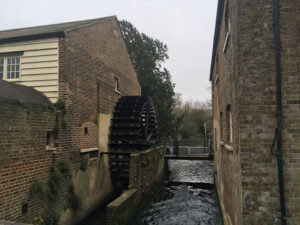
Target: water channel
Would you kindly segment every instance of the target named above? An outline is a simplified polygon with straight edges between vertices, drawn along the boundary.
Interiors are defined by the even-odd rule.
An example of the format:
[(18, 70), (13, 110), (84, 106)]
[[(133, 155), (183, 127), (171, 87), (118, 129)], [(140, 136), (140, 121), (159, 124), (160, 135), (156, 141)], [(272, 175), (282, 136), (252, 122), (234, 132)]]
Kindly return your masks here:
[(169, 160), (169, 169), (171, 173), (169, 179), (147, 207), (141, 214), (133, 225), (222, 225), (222, 220), (218, 204), (216, 192), (214, 188), (213, 171), (213, 161), (203, 161), (173, 160)]
[[(213, 162), (196, 160), (191, 161), (187, 160), (169, 160), (169, 166), (170, 174), (169, 178), (153, 198), (152, 200), (144, 210), (132, 224), (133, 225), (222, 225), (222, 221), (217, 200), (216, 192), (214, 188), (213, 169)], [(105, 225), (105, 206), (104, 208), (99, 209), (79, 224), (81, 225)]]

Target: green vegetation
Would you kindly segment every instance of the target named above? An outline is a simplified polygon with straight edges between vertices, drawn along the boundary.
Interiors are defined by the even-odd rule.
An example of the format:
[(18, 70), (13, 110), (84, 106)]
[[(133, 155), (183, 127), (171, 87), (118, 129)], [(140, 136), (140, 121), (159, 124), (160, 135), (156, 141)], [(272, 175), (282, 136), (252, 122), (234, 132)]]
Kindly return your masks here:
[(66, 105), (64, 100), (60, 99), (59, 98), (55, 104), (54, 102), (54, 107), (55, 105), (56, 109), (62, 111), (64, 114), (66, 111)]
[(82, 171), (86, 171), (86, 170), (88, 166), (88, 158), (84, 156), (84, 158), (83, 156), (80, 160), (80, 168)]
[(202, 140), (205, 136), (205, 132), (207, 134), (212, 132), (212, 116), (211, 103), (209, 102), (204, 103), (196, 101), (189, 101), (183, 102), (179, 94), (176, 94), (176, 102), (174, 112), (180, 120), (178, 126), (178, 138), (181, 139), (198, 140)]
[(169, 57), (167, 45), (160, 41), (152, 38), (143, 33), (141, 33), (128, 21), (123, 20), (119, 21), (121, 30), (122, 31), (127, 48), (136, 71), (142, 88), (142, 95), (150, 97), (155, 107), (157, 113), (158, 127), (160, 136), (165, 138), (165, 142), (169, 139), (177, 140), (180, 139), (191, 139), (198, 140), (203, 138), (205, 132), (204, 123), (206, 124), (207, 133), (211, 133), (211, 108), (209, 103), (191, 102), (187, 102), (183, 103), (179, 94), (175, 95), (174, 89), (175, 85), (172, 81), (170, 72), (162, 66)]
[(42, 218), (42, 222), (44, 222), (39, 224), (43, 225), (57, 225), (60, 217), (60, 214), (54, 209), (56, 208), (50, 207), (47, 210), (46, 209)]
[(67, 176), (71, 176), (71, 165), (69, 160), (64, 159), (59, 161), (58, 161), (56, 165), (56, 167), (59, 171), (61, 173)]
[(176, 116), (173, 112), (174, 104), (174, 84), (171, 80), (171, 73), (161, 65), (169, 58), (167, 45), (160, 41), (152, 38), (143, 33), (141, 33), (129, 22), (124, 20), (119, 22), (121, 30), (123, 34), (126, 45), (135, 69), (138, 75), (138, 76), (142, 90), (142, 95), (150, 97), (155, 107), (157, 114), (158, 126), (159, 132), (161, 137), (165, 137), (166, 141), (174, 132), (174, 124), (176, 120)]
[(29, 195), (31, 199), (35, 200), (39, 200), (44, 198), (45, 188), (43, 184), (40, 180), (35, 180), (32, 184), (30, 190)]
[(56, 106), (56, 125), (54, 129), (54, 132), (56, 137), (58, 136), (59, 124), (59, 118), (61, 113), (59, 112), (62, 112), (63, 116), (62, 114), (61, 126), (64, 130), (67, 126), (67, 123), (65, 118), (66, 110), (66, 104), (64, 100), (60, 99), (59, 98), (56, 103), (54, 103), (55, 108)]
[(81, 204), (80, 199), (76, 196), (71, 178), (72, 167), (70, 161), (65, 159), (57, 162), (55, 167), (51, 167), (47, 181), (45, 184), (39, 180), (34, 181), (31, 186), (30, 190), (29, 197), (34, 200), (42, 200), (46, 195), (47, 199), (47, 207), (42, 216), (36, 217), (30, 222), (35, 225), (57, 225), (60, 217), (60, 215), (56, 209), (56, 204), (58, 200), (60, 193), (62, 193), (63, 189), (62, 183), (70, 182), (70, 185), (68, 191), (68, 207), (74, 211), (76, 211), (81, 208)]
[(73, 184), (71, 184), (69, 188), (69, 193), (68, 204), (69, 208), (70, 208), (75, 212), (80, 209), (81, 209), (81, 202), (79, 198), (75, 195), (74, 188)]
[(60, 175), (56, 169), (54, 168), (53, 167), (50, 171), (50, 175), (49, 175), (47, 184), (48, 188), (48, 197), (51, 202), (54, 202), (58, 194), (62, 189), (61, 184)]

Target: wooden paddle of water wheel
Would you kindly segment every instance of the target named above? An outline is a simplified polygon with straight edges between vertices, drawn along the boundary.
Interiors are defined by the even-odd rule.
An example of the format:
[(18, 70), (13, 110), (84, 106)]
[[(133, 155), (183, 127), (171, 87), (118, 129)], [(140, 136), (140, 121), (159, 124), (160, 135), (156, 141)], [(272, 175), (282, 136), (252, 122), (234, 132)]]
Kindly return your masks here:
[(109, 154), (110, 170), (112, 178), (118, 180), (123, 180), (128, 182), (130, 154), (137, 153), (157, 144), (157, 122), (154, 107), (147, 97), (141, 96), (122, 96), (116, 104), (111, 122), (110, 133), (110, 140), (109, 144), (110, 150)]

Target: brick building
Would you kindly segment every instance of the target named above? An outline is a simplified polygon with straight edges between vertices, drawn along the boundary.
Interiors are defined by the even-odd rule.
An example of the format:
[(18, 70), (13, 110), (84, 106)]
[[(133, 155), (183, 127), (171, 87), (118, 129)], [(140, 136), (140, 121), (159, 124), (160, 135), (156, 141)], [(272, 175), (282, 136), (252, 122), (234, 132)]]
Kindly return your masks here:
[(276, 0), (256, 0), (252, 1), (242, 0), (219, 0), (218, 5), (210, 79), (212, 86), (214, 137), (215, 171), (216, 183), (225, 224), (245, 225), (250, 224), (300, 224), (300, 122), (299, 118), (300, 100), (300, 53), (300, 19), (299, 15), (300, 1), (279, 1), (279, 7)]
[(46, 151), (46, 146), (47, 132), (53, 132), (55, 125), (55, 114), (53, 105), (45, 96), (32, 88), (14, 84), (1, 80), (0, 81), (0, 135), (1, 138), (0, 145), (0, 213), (1, 219), (20, 219), (28, 210), (28, 203), (31, 207), (30, 210), (34, 215), (44, 202), (28, 202), (28, 193), (30, 188), (30, 184), (37, 178), (45, 180), (48, 174), (51, 163), (51, 152)]
[[(47, 96), (52, 103), (56, 103), (60, 110), (55, 113), (57, 126), (53, 132), (46, 135), (51, 142), (47, 149), (51, 151), (51, 160), (54, 165), (61, 160), (69, 160), (72, 165), (72, 181), (75, 193), (81, 201), (81, 209), (74, 214), (66, 205), (68, 183), (64, 184), (63, 193), (57, 204), (57, 209), (61, 212), (60, 223), (65, 224), (79, 220), (108, 197), (113, 190), (110, 178), (107, 157), (100, 157), (99, 151), (108, 151), (107, 144), (111, 114), (116, 101), (123, 95), (140, 95), (140, 87), (138, 79), (132, 64), (116, 17), (111, 17), (28, 28), (0, 31), (0, 79), (19, 84), (32, 87)], [(0, 210), (0, 219), (14, 220), (22, 217), (20, 206), (13, 214)], [(42, 213), (43, 207), (35, 214), (29, 198), (27, 217), (31, 218)], [(47, 141), (45, 132), (41, 131), (40, 141), (44, 141), (44, 146), (39, 151), (46, 151)], [(84, 171), (79, 169), (81, 159), (88, 159), (88, 169)], [(18, 183), (29, 185), (27, 181), (22, 180)], [(0, 177), (0, 184), (5, 177), (7, 173)], [(1, 134), (0, 145), (5, 141)], [(0, 208), (5, 208), (0, 198)], [(16, 200), (11, 199), (11, 205)], [(22, 203), (26, 202), (24, 197)]]

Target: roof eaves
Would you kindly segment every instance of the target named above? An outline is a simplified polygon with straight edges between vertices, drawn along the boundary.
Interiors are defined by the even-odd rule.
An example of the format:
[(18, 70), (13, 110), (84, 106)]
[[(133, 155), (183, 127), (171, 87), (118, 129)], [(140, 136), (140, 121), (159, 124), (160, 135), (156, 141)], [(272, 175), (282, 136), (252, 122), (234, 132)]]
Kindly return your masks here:
[(215, 29), (214, 38), (213, 47), (211, 63), (210, 73), (210, 77), (209, 80), (211, 81), (213, 75), (215, 60), (217, 50), (219, 39), (221, 24), (223, 15), (224, 5), (224, 0), (219, 0), (218, 3), (216, 19)]
[(55, 37), (64, 37), (65, 35), (65, 31), (55, 31), (57, 32), (52, 32), (36, 34), (20, 36), (7, 38), (0, 39), (0, 43), (16, 42), (20, 41), (24, 41), (36, 39), (52, 38)]

